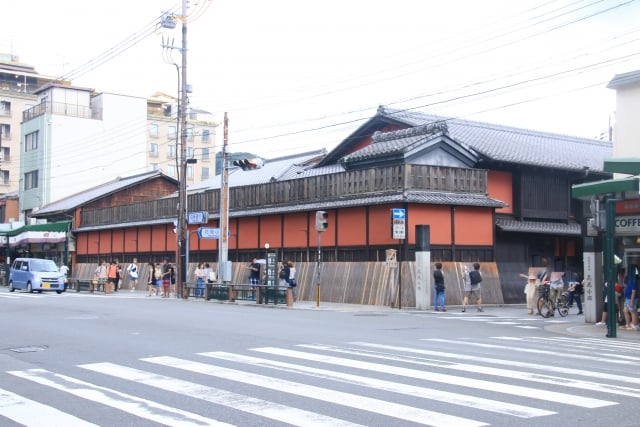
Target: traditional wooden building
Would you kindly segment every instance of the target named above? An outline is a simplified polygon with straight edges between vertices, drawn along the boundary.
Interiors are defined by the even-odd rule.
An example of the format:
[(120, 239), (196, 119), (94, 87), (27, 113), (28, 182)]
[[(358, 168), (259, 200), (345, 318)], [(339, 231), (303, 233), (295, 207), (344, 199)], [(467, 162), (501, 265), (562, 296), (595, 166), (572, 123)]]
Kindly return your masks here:
[[(570, 197), (571, 184), (608, 177), (602, 170), (604, 158), (611, 156), (611, 142), (585, 139), (380, 107), (374, 116), (328, 153), (318, 152), (265, 161), (264, 168), (250, 172), (234, 171), (230, 174), (229, 213), (229, 261), (244, 263), (263, 254), (265, 245), (279, 250), (279, 257), (312, 266), (317, 256), (316, 245), (321, 244), (324, 262), (357, 265), (366, 270), (370, 264), (384, 262), (386, 249), (398, 248), (402, 267), (402, 283), (411, 285), (415, 275), (411, 270), (417, 225), (429, 225), (432, 259), (447, 262), (483, 262), (491, 272), (492, 280), (500, 290), (496, 303), (522, 299), (521, 281), (516, 275), (549, 256), (558, 270), (578, 270), (580, 262), (580, 224), (584, 207)], [(172, 230), (176, 214), (176, 195), (131, 204), (79, 206), (75, 213), (76, 261), (94, 263), (108, 253), (125, 262), (136, 256), (140, 261), (153, 260), (176, 252), (176, 239)], [(216, 227), (220, 214), (219, 178), (189, 187), (188, 210), (207, 212), (207, 227)], [(338, 289), (357, 288), (340, 294), (339, 301), (362, 302), (365, 289), (373, 278), (364, 273), (349, 277), (341, 267), (331, 279)], [(217, 259), (217, 240), (196, 238), (197, 225), (190, 228), (189, 260), (213, 262)], [(391, 233), (391, 209), (400, 207), (406, 211), (406, 240), (393, 240)], [(329, 230), (323, 233), (320, 243), (314, 227), (316, 209), (329, 212)], [(411, 305), (411, 292), (405, 293), (403, 305)]]

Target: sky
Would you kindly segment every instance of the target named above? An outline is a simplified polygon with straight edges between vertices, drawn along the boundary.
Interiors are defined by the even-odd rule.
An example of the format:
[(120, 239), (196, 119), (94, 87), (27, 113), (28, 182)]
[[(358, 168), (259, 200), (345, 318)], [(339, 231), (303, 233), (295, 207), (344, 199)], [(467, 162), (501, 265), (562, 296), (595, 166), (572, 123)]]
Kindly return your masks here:
[[(294, 0), (189, 0), (187, 14), (187, 82), (192, 88), (189, 106), (211, 112), (220, 123), (226, 111), (229, 117), (229, 151), (251, 151), (266, 159), (321, 149), (330, 150), (373, 115), (379, 105), (555, 133), (594, 138), (606, 133), (609, 125), (615, 121), (615, 92), (605, 86), (617, 74), (640, 69), (640, 0), (481, 0), (325, 0), (321, 2)], [(84, 0), (32, 0), (11, 2), (4, 7), (6, 19), (0, 34), (0, 52), (12, 53), (44, 75), (70, 78), (73, 84), (102, 91), (148, 97), (158, 91), (177, 96), (178, 74), (174, 63), (181, 64), (181, 24), (173, 31), (159, 29), (160, 16), (169, 10), (181, 16), (181, 0), (90, 1)], [(216, 134), (219, 147), (222, 143), (222, 125)], [(173, 43), (174, 49), (162, 48)]]

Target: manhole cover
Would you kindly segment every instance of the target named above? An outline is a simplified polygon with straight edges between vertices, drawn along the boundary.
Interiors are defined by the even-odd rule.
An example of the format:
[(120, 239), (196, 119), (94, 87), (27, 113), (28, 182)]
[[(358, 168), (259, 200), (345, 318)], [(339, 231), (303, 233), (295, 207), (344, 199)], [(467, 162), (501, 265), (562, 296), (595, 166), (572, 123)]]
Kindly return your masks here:
[(46, 348), (41, 347), (29, 346), (30, 347), (25, 347), (13, 348), (9, 350), (15, 352), (17, 353), (21, 353), (34, 352), (42, 351)]

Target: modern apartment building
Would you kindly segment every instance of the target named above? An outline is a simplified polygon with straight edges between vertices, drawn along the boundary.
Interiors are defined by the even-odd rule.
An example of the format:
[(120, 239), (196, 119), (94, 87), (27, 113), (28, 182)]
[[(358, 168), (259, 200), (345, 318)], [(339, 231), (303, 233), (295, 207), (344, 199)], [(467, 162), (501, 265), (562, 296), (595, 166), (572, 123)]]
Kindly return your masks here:
[(38, 74), (34, 67), (20, 62), (18, 56), (0, 53), (0, 194), (17, 192), (20, 180), (20, 145), (21, 139), (20, 126), (22, 119), (22, 112), (26, 109), (33, 107), (37, 102), (37, 97), (34, 92), (39, 88), (54, 81), (54, 77), (48, 77)]
[[(74, 87), (68, 82), (38, 74), (32, 66), (20, 63), (15, 55), (0, 54), (0, 195), (15, 192), (20, 199), (19, 219), (26, 221), (30, 212), (52, 202), (122, 176), (128, 176), (151, 170), (161, 170), (171, 177), (178, 178), (179, 131), (177, 98), (158, 92), (148, 99), (127, 95), (98, 92), (91, 88)], [(187, 155), (188, 161), (187, 182), (191, 184), (215, 176), (215, 133), (217, 125), (211, 114), (191, 107), (187, 112)]]

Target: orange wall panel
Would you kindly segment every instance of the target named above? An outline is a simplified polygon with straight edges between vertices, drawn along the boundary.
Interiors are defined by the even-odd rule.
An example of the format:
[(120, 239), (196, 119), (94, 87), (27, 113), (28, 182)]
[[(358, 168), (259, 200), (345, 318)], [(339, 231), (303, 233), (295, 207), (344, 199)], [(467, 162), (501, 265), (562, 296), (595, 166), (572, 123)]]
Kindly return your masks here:
[(138, 227), (128, 228), (124, 229), (124, 252), (137, 252), (138, 244), (137, 240), (137, 235)]
[(445, 245), (451, 244), (451, 212), (449, 206), (441, 205), (410, 205), (407, 221), (408, 223), (408, 242), (415, 245), (415, 225), (430, 225), (430, 244)]
[(285, 218), (284, 247), (307, 247), (309, 240), (309, 233), (310, 229), (315, 230), (315, 210), (313, 213), (313, 222), (310, 226), (310, 215), (306, 212), (299, 212), (287, 214)]
[(151, 228), (147, 227), (139, 227), (137, 237), (138, 243), (137, 241), (138, 247), (138, 251), (143, 252), (147, 252), (151, 251), (152, 244), (151, 237)]
[(496, 209), (496, 212), (501, 213), (513, 213), (513, 177), (510, 172), (489, 170), (488, 173), (488, 178), (487, 187), (489, 197), (502, 201), (509, 205), (505, 207)]
[(260, 219), (260, 233), (261, 247), (264, 247), (264, 243), (269, 243), (271, 248), (282, 248), (282, 244), (281, 215), (273, 215), (271, 216), (265, 216)]
[[(367, 223), (366, 216), (366, 207), (359, 207), (357, 208), (350, 208), (339, 210), (338, 227), (338, 245), (343, 246), (356, 246), (364, 244), (366, 241), (366, 227)], [(335, 226), (335, 219), (332, 221), (329, 217), (329, 229)], [(315, 229), (315, 212), (314, 214), (312, 228)]]
[(247, 217), (243, 218), (240, 218), (234, 221), (234, 230), (236, 230), (234, 236), (234, 245), (229, 247), (234, 247), (238, 249), (243, 249), (261, 247), (265, 245), (259, 241), (259, 224), (258, 217)]
[(486, 208), (472, 207), (466, 207), (458, 206), (455, 210), (455, 244), (460, 245), (493, 245), (493, 218), (492, 211)]
[(391, 230), (391, 209), (401, 207), (400, 203), (398, 205), (393, 205), (371, 206), (369, 210), (370, 217), (369, 222), (369, 243), (372, 245), (384, 245), (382, 244), (391, 245), (398, 245), (398, 239), (392, 239)]
[(114, 229), (112, 232), (112, 238), (111, 236), (112, 244), (112, 252), (115, 253), (122, 253), (124, 250), (124, 229)]

